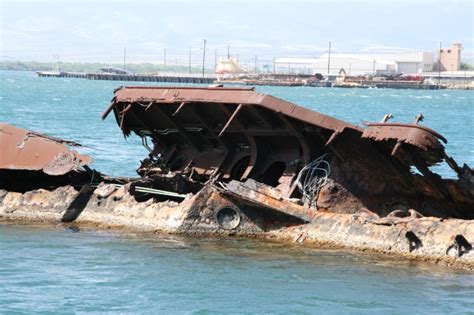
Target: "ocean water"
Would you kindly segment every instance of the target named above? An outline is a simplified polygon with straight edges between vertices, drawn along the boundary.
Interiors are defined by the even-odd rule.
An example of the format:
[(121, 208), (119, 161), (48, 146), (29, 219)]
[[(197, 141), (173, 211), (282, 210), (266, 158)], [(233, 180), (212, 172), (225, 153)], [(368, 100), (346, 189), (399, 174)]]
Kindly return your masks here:
[(209, 239), (169, 237), (154, 235), (117, 233), (87, 229), (78, 230), (59, 227), (0, 225), (0, 313), (80, 313), (85, 312), (175, 314), (218, 314), (222, 313), (273, 314), (349, 314), (366, 313), (389, 314), (439, 314), (472, 313), (474, 309), (474, 275), (430, 265), (334, 250), (326, 250), (241, 239)]
[[(8, 224), (2, 223), (0, 229), (0, 313), (166, 313), (175, 314), (258, 313), (303, 314), (326, 313), (416, 313), (474, 313), (474, 274), (431, 265), (350, 252), (293, 246), (241, 239), (210, 239), (167, 237), (155, 235), (98, 231), (91, 228), (72, 229), (61, 226), (40, 226)], [(147, 152), (133, 136), (125, 141), (112, 116), (102, 122), (100, 116), (112, 97), (114, 89), (120, 85), (134, 85), (140, 83), (67, 79), (39, 78), (33, 73), (0, 71), (0, 121), (80, 142), (87, 147), (80, 150), (91, 155), (95, 160), (93, 167), (109, 174), (131, 176)], [(273, 95), (356, 124), (366, 121), (378, 121), (387, 113), (393, 113), (395, 121), (410, 122), (416, 114), (424, 113), (425, 125), (436, 130), (448, 138), (447, 152), (459, 162), (474, 165), (474, 91), (429, 91), (374, 89), (349, 89), (258, 87), (258, 91)], [(442, 176), (453, 177), (452, 173), (445, 164), (435, 168)]]

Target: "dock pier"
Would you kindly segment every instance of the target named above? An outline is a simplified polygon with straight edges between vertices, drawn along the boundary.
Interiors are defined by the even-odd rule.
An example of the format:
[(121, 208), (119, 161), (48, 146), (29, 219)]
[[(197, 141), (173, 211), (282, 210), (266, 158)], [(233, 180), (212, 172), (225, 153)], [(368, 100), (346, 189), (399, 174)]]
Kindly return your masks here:
[(38, 71), (37, 74), (40, 77), (70, 78), (78, 78), (90, 80), (100, 80), (123, 81), (148, 82), (175, 83), (211, 84), (217, 79), (214, 77), (188, 76), (175, 75), (177, 76), (163, 75), (121, 74), (103, 73), (88, 73), (66, 72), (54, 72)]
[[(430, 90), (451, 88), (470, 89), (474, 89), (474, 76), (466, 77), (461, 80), (449, 80), (444, 78), (442, 83), (436, 82), (432, 77), (428, 77), (429, 81), (407, 81), (385, 80), (351, 79), (340, 82), (334, 77), (329, 80), (313, 80), (311, 75), (267, 75), (255, 78), (231, 80), (219, 80), (216, 76), (208, 75), (203, 77), (199, 74), (161, 74), (157, 75), (151, 74), (132, 74), (100, 73), (66, 72), (44, 71), (36, 72), (39, 77), (70, 78), (75, 78), (91, 80), (125, 81), (142, 82), (176, 83), (187, 84), (230, 84), (260, 86), (283, 86), (296, 87), (301, 86), (324, 87), (353, 88), (380, 88), (403, 89), (413, 89)], [(463, 85), (458, 84), (463, 82), (467, 82)]]

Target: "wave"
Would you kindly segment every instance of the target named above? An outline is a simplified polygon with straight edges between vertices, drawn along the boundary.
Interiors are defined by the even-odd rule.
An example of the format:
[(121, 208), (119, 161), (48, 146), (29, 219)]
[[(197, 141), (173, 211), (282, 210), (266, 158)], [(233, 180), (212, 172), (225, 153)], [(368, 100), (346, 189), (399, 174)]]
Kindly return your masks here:
[(413, 95), (409, 95), (409, 97), (419, 99), (431, 99), (434, 97), (427, 95), (419, 96)]

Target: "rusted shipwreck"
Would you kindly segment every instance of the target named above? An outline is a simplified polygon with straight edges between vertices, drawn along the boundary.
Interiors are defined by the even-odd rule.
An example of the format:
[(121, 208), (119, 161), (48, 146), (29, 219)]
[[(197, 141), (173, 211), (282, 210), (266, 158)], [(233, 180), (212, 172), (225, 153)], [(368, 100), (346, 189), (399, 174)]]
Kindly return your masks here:
[[(256, 92), (251, 88), (214, 87), (122, 87), (117, 89), (110, 105), (103, 114), (103, 120), (112, 113), (125, 136), (138, 135), (149, 152), (138, 169), (139, 178), (112, 178), (86, 167), (90, 159), (79, 154), (35, 146), (41, 157), (48, 151), (49, 162), (28, 158), (37, 153), (23, 150), (39, 135), (26, 132), (10, 134), (12, 126), (0, 125), (0, 139), (7, 152), (0, 161), (0, 173), (3, 179), (0, 188), (20, 194), (39, 188), (58, 189), (68, 184), (80, 189), (78, 195), (69, 199), (69, 210), (62, 214), (67, 220), (74, 219), (86, 208), (81, 218), (101, 208), (115, 209), (125, 202), (124, 198), (143, 211), (157, 210), (151, 217), (158, 223), (152, 224), (145, 220), (148, 227), (176, 232), (253, 234), (260, 233), (274, 237), (294, 237), (299, 241), (308, 238), (316, 241), (333, 242), (343, 246), (366, 247), (387, 252), (405, 252), (434, 257), (449, 256), (449, 249), (456, 248), (458, 258), (462, 256), (472, 265), (474, 260), (470, 251), (474, 235), (474, 185), (472, 169), (466, 165), (460, 166), (445, 152), (446, 139), (438, 133), (419, 124), (423, 117), (419, 114), (412, 123), (390, 123), (388, 115), (380, 122), (356, 126), (277, 98)], [(443, 179), (429, 168), (444, 162), (457, 174), (457, 179)], [(61, 140), (42, 137), (59, 145), (69, 144)], [(32, 171), (35, 181), (25, 181)]]
[[(418, 120), (411, 124), (389, 123), (366, 123), (366, 128), (361, 128), (268, 95), (256, 93), (253, 89), (231, 88), (158, 88), (129, 87), (118, 89), (109, 108), (104, 113), (103, 118), (113, 111), (117, 122), (126, 137), (133, 132), (140, 137), (150, 153), (138, 170), (139, 174), (154, 181), (158, 188), (172, 189), (181, 193), (195, 193), (207, 185), (213, 184), (221, 189), (223, 194), (257, 205), (255, 196), (245, 195), (262, 189), (262, 197), (278, 196), (278, 200), (286, 200), (309, 211), (322, 210), (344, 213), (353, 213), (365, 209), (383, 216), (395, 210), (413, 209), (424, 215), (470, 219), (474, 218), (472, 189), (465, 189), (470, 183), (471, 169), (466, 166), (461, 168), (446, 154), (442, 143), (448, 141), (437, 132), (417, 124)], [(445, 160), (459, 176), (459, 180), (445, 180), (430, 171), (429, 167)], [(411, 172), (414, 166), (422, 175)], [(281, 208), (276, 202), (277, 211)]]

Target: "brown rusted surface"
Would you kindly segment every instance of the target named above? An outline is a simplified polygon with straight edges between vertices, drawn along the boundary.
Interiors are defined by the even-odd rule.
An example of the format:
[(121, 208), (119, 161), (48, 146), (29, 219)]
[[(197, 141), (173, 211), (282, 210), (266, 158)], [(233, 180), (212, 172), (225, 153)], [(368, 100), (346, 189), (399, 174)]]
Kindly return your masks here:
[(364, 123), (367, 127), (362, 134), (362, 138), (367, 138), (379, 141), (395, 141), (396, 143), (392, 151), (392, 155), (395, 155), (398, 151), (402, 144), (408, 144), (417, 147), (423, 151), (427, 151), (431, 153), (431, 156), (425, 156), (425, 160), (432, 158), (432, 163), (440, 162), (443, 158), (442, 153), (444, 149), (439, 140), (440, 140), (447, 144), (447, 140), (443, 136), (431, 129), (415, 124), (387, 123)]
[[(111, 104), (104, 113), (103, 119), (112, 111), (125, 136), (129, 136), (132, 132), (140, 136), (150, 153), (137, 171), (141, 176), (160, 182), (166, 174), (174, 174), (193, 185), (194, 191), (214, 183), (251, 180), (281, 192), (281, 196), (297, 207), (302, 203), (307, 208), (346, 213), (353, 213), (365, 210), (384, 216), (393, 211), (413, 209), (425, 215), (464, 218), (474, 218), (474, 205), (472, 171), (467, 165), (462, 170), (444, 151), (444, 138), (433, 130), (416, 124), (384, 123), (367, 123), (365, 129), (274, 97), (256, 92), (251, 88), (195, 87), (124, 87), (116, 90)], [(445, 160), (458, 174), (460, 180), (444, 180), (428, 168)], [(269, 196), (265, 208), (279, 207)], [(417, 168), (421, 175), (412, 173), (411, 168)], [(422, 116), (417, 116), (416, 122), (422, 120)]]
[[(328, 129), (341, 131), (346, 127), (358, 128), (326, 115), (318, 113), (302, 107), (266, 94), (256, 93), (253, 88), (244, 88), (210, 87), (206, 88), (198, 87), (125, 87), (116, 90), (114, 99), (110, 107), (114, 108), (117, 103), (132, 103), (144, 105), (146, 103), (163, 103), (180, 105), (184, 102), (187, 103), (191, 102), (203, 103), (201, 102), (234, 105), (234, 104), (253, 105), (257, 105), (275, 112), (279, 112), (305, 122), (312, 124), (317, 124)], [(110, 112), (110, 108), (104, 113), (103, 118)]]
[(314, 210), (284, 199), (282, 197), (281, 192), (276, 189), (250, 179), (243, 183), (234, 180), (227, 184), (224, 190), (222, 191), (224, 195), (230, 195), (243, 200), (249, 205), (258, 206), (275, 210), (298, 218), (306, 222), (312, 222), (317, 212)]
[[(78, 219), (74, 224), (78, 227), (93, 224), (101, 228), (115, 228), (147, 232), (184, 233), (190, 235), (248, 235), (254, 237), (267, 237), (273, 240), (283, 240), (303, 244), (315, 244), (327, 247), (342, 247), (374, 252), (381, 252), (394, 255), (399, 259), (406, 257), (410, 259), (427, 260), (452, 266), (474, 270), (474, 252), (471, 247), (474, 242), (474, 221), (468, 220), (429, 218), (380, 218), (376, 215), (368, 213), (347, 214), (331, 213), (319, 211), (315, 216), (312, 223), (291, 222), (291, 217), (280, 217), (278, 221), (278, 211), (261, 217), (265, 209), (250, 209), (235, 200), (225, 199), (223, 194), (211, 187), (206, 188), (180, 203), (170, 201), (156, 202), (149, 200), (145, 202), (138, 202), (130, 192), (122, 188), (102, 194), (104, 188), (98, 187), (90, 198)], [(69, 207), (74, 204), (78, 196), (77, 190), (70, 186), (64, 186), (51, 191), (40, 189), (22, 193), (0, 190), (0, 222), (15, 222), (22, 220), (57, 223), (63, 218)], [(223, 207), (236, 209), (240, 219), (237, 225), (222, 227), (216, 216)], [(414, 234), (419, 241), (418, 245), (406, 237)]]
[(0, 123), (0, 142), (1, 146), (0, 161), (0, 169), (5, 170), (21, 170), (42, 171), (48, 175), (63, 175), (71, 171), (76, 170), (83, 166), (92, 162), (92, 160), (89, 156), (80, 154), (75, 151), (69, 149), (66, 145), (79, 145), (76, 143), (40, 134), (12, 126), (4, 123)]

